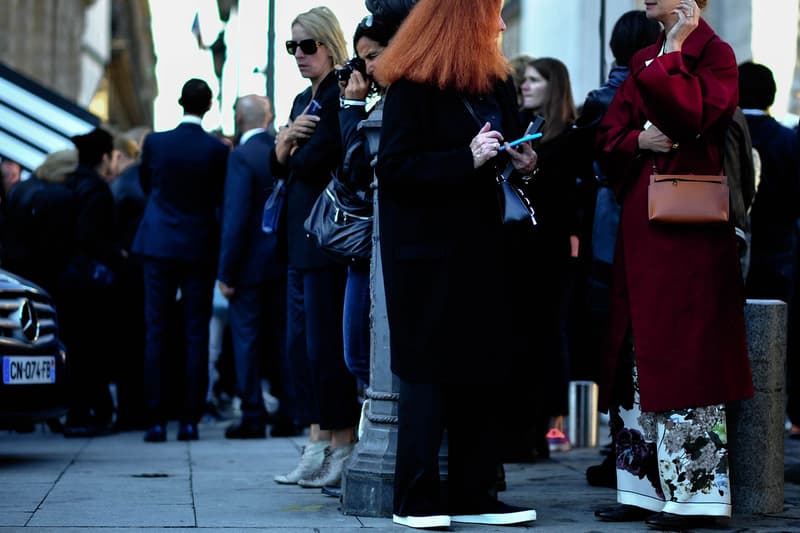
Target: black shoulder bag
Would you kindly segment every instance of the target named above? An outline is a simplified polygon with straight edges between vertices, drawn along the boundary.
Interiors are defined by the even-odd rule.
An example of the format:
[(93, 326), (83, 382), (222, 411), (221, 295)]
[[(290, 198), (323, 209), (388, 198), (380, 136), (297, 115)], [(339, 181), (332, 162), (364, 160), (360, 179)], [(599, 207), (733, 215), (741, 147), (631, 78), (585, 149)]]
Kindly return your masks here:
[[(534, 209), (531, 203), (520, 186), (513, 181), (513, 166), (510, 161), (502, 171), (493, 163), (496, 180), (498, 186), (497, 191), (498, 200), (501, 212), (501, 219), (504, 224), (521, 223), (529, 223), (533, 226), (537, 225)], [(461, 98), (463, 103), (480, 128), (483, 124), (465, 96)]]

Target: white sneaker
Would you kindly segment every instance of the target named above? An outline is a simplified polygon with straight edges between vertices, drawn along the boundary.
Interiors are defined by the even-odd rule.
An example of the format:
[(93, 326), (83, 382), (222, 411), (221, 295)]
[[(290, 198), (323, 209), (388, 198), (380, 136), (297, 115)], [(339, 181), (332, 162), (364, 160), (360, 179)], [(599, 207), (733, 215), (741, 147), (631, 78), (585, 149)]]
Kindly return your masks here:
[(324, 451), (330, 441), (326, 440), (311, 442), (303, 447), (299, 463), (294, 470), (284, 475), (278, 475), (274, 477), (274, 481), (280, 484), (295, 484), (301, 479), (307, 478), (311, 476), (321, 467), (324, 457)]
[(300, 487), (309, 488), (338, 487), (341, 485), (341, 478), (343, 471), (344, 465), (354, 448), (355, 444), (344, 445), (346, 446), (335, 447), (327, 446), (324, 451), (324, 458), (319, 468), (309, 476), (301, 478), (297, 483)]
[(446, 528), (450, 526), (451, 520), (448, 515), (409, 516), (399, 516), (395, 514), (392, 519), (393, 523), (413, 528), (423, 529), (438, 528)]
[(508, 505), (501, 502), (497, 502), (497, 507), (490, 512), (478, 514), (473, 514), (455, 515), (451, 516), (452, 522), (491, 525), (508, 525), (517, 524), (534, 521), (536, 520), (536, 510)]

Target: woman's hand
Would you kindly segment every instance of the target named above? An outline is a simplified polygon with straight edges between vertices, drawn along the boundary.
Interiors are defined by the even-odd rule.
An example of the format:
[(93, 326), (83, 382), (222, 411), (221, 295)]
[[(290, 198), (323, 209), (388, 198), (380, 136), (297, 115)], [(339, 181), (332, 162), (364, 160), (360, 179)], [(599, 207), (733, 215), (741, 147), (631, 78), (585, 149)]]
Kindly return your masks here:
[(638, 141), (639, 149), (648, 151), (664, 153), (675, 150), (680, 146), (660, 131), (657, 127), (653, 125), (639, 133)]
[(505, 150), (509, 155), (514, 169), (521, 174), (526, 175), (533, 173), (536, 168), (538, 160), (538, 155), (532, 148), (529, 142), (526, 142), (519, 145), (515, 148), (510, 147), (508, 143), (505, 143)]
[(365, 78), (359, 71), (354, 70), (347, 82), (339, 82), (340, 90), (345, 99), (354, 100), (365, 101), (370, 90), (371, 82), (368, 78)]
[(678, 19), (675, 24), (666, 35), (665, 48), (665, 53), (680, 51), (686, 39), (699, 25), (700, 14), (700, 10), (694, 0), (682, 0), (672, 12), (677, 15)]
[(299, 147), (299, 141), (307, 139), (313, 134), (320, 119), (318, 116), (304, 113), (300, 115), (293, 121), (290, 120), (288, 125), (279, 129), (276, 138), (276, 146), (275, 151), (277, 160), (284, 165), (288, 164), (288, 159)]
[(479, 168), (490, 159), (497, 156), (500, 144), (503, 140), (502, 135), (497, 131), (491, 129), (491, 124), (487, 121), (475, 137), (471, 140), (470, 149), (472, 153), (474, 168)]

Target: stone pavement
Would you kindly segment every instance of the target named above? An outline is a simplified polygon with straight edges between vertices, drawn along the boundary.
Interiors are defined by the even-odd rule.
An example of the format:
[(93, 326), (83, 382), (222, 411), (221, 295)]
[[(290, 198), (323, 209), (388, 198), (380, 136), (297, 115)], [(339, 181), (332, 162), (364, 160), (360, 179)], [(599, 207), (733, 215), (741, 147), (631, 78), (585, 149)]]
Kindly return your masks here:
[[(292, 469), (304, 439), (270, 438), (265, 440), (233, 441), (223, 439), (224, 423), (201, 425), (199, 442), (176, 442), (176, 427), (171, 424), (167, 444), (144, 444), (141, 431), (89, 439), (67, 439), (41, 428), (34, 434), (0, 433), (0, 531), (83, 531), (100, 530), (104, 533), (143, 531), (176, 531), (198, 527), (206, 531), (287, 531), (340, 532), (360, 529), (412, 531), (392, 524), (390, 520), (341, 515), (338, 501), (315, 490), (274, 484), (272, 476)], [(614, 490), (587, 486), (583, 475), (586, 467), (601, 460), (596, 448), (554, 454), (551, 460), (539, 463), (506, 465), (508, 488), (501, 498), (511, 504), (534, 506), (540, 518), (524, 529), (545, 532), (630, 532), (647, 530), (642, 523), (618, 524), (602, 523), (593, 519), (593, 508), (614, 502)], [(800, 441), (786, 440), (786, 487), (784, 512), (767, 516), (736, 516), (719, 531), (776, 532), (800, 531)], [(453, 524), (452, 531), (490, 531), (490, 527)]]

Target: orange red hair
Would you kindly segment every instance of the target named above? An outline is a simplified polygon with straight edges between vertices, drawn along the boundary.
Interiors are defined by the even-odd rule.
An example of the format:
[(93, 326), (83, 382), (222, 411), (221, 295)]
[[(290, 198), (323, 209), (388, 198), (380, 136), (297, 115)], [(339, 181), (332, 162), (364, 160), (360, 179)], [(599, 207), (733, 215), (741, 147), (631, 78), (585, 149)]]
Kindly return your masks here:
[(511, 69), (499, 46), (500, 18), (502, 0), (421, 0), (414, 7), (382, 55), (376, 67), (376, 77), (382, 85), (387, 86), (400, 79), (404, 79), (436, 86), (442, 90), (452, 89), (469, 94), (485, 94), (492, 90), (497, 80), (506, 78), (510, 73)]

